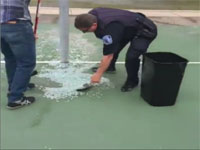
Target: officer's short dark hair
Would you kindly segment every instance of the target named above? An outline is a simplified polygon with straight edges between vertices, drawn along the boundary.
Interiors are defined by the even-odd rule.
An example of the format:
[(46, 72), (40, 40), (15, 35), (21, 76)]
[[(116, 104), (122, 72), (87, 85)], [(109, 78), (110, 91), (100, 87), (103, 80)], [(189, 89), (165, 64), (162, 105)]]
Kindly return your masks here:
[(94, 24), (92, 23), (97, 23), (97, 19), (96, 16), (95, 16), (91, 14), (80, 14), (82, 15), (78, 15), (75, 19), (75, 24), (74, 22), (75, 27), (79, 29), (82, 28), (89, 28)]

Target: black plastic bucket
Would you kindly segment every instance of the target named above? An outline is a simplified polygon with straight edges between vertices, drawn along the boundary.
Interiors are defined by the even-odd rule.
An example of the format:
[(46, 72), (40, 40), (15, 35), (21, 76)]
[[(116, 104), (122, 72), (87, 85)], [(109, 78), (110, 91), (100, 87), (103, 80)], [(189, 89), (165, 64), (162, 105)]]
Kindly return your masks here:
[(154, 52), (150, 53), (145, 53), (143, 56), (142, 72), (141, 87), (141, 97), (151, 105), (154, 106), (168, 106), (173, 105), (175, 104), (178, 93), (185, 70), (188, 60), (176, 54), (167, 52)]

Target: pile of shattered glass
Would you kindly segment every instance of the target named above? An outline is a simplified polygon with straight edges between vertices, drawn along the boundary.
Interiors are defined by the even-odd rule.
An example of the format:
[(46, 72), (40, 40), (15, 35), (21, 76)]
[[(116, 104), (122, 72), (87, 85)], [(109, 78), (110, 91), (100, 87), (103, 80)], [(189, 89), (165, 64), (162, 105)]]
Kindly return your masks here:
[[(86, 94), (90, 96), (94, 96), (98, 98), (102, 96), (101, 92), (106, 89), (114, 86), (110, 83), (109, 79), (102, 77), (101, 82), (98, 86), (98, 91), (92, 92), (90, 94), (76, 91), (76, 89), (81, 88), (85, 83), (89, 83), (91, 78), (92, 72), (88, 73), (86, 73), (91, 67), (95, 65), (96, 64), (74, 63), (73, 62), (83, 61), (81, 62), (86, 61), (97, 51), (95, 46), (91, 43), (87, 41), (87, 39), (82, 36), (81, 35), (76, 33), (72, 33), (71, 35), (70, 33), (70, 43), (69, 47), (70, 53), (69, 57), (70, 59), (70, 63), (62, 63), (53, 61), (48, 64), (44, 65), (43, 66), (40, 71), (37, 77), (41, 79), (46, 79), (51, 80), (47, 82), (53, 82), (57, 86), (52, 85), (48, 87), (44, 85), (38, 85), (38, 86), (44, 93), (44, 97), (58, 101), (62, 99), (64, 99), (68, 102), (77, 97), (81, 95)], [(58, 40), (52, 38), (56, 35), (54, 35), (50, 36), (47, 37), (49, 38), (43, 38), (43, 44), (39, 45), (38, 49), (42, 49), (41, 48), (40, 46), (44, 47), (46, 46), (44, 45), (49, 43), (49, 41), (53, 42), (58, 45)], [(45, 56), (44, 56), (39, 55), (40, 58), (43, 57), (45, 61)], [(57, 48), (56, 50), (55, 50), (59, 55), (59, 52)]]

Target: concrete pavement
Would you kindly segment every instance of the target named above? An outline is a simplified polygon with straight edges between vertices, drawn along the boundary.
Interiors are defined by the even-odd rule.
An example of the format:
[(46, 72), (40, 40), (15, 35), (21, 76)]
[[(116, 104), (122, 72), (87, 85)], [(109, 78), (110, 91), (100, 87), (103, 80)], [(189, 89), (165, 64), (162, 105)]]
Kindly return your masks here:
[[(199, 26), (200, 24), (200, 11), (198, 10), (153, 10), (135, 9), (137, 10), (131, 9), (127, 9), (130, 11), (136, 12), (140, 12), (144, 14), (154, 20), (155, 22), (160, 23), (168, 24), (183, 25), (190, 25)], [(43, 17), (48, 15), (52, 16), (52, 18), (59, 15), (59, 8), (57, 7), (40, 7), (39, 13), (43, 16)], [(69, 15), (71, 16), (75, 16), (83, 13), (87, 13), (88, 11), (92, 9), (93, 8), (69, 8)], [(30, 7), (30, 11), (32, 15), (34, 15), (36, 11), (36, 7)], [(49, 21), (51, 17), (48, 17)]]

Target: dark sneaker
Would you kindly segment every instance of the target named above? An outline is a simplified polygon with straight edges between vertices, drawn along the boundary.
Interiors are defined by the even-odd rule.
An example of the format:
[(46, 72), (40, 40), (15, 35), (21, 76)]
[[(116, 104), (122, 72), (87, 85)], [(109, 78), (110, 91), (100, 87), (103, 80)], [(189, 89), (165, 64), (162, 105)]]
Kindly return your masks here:
[(137, 85), (138, 87), (138, 82), (133, 83), (135, 82), (128, 82), (126, 81), (124, 85), (121, 87), (121, 91), (123, 92), (127, 92), (132, 91)]
[(15, 109), (28, 105), (32, 104), (35, 100), (35, 98), (33, 97), (24, 97), (26, 96), (23, 97), (19, 100), (17, 101), (8, 103), (7, 106), (8, 109)]
[[(107, 69), (106, 72), (107, 73), (115, 73), (116, 71), (116, 69), (115, 68), (111, 68), (111, 67)], [(94, 72), (96, 72), (98, 68), (99, 67), (93, 67), (90, 69)]]
[(33, 83), (29, 83), (27, 87), (27, 90), (31, 90), (31, 89), (35, 88), (35, 84)]
[(34, 76), (38, 74), (37, 70), (34, 70), (31, 74), (31, 76)]

